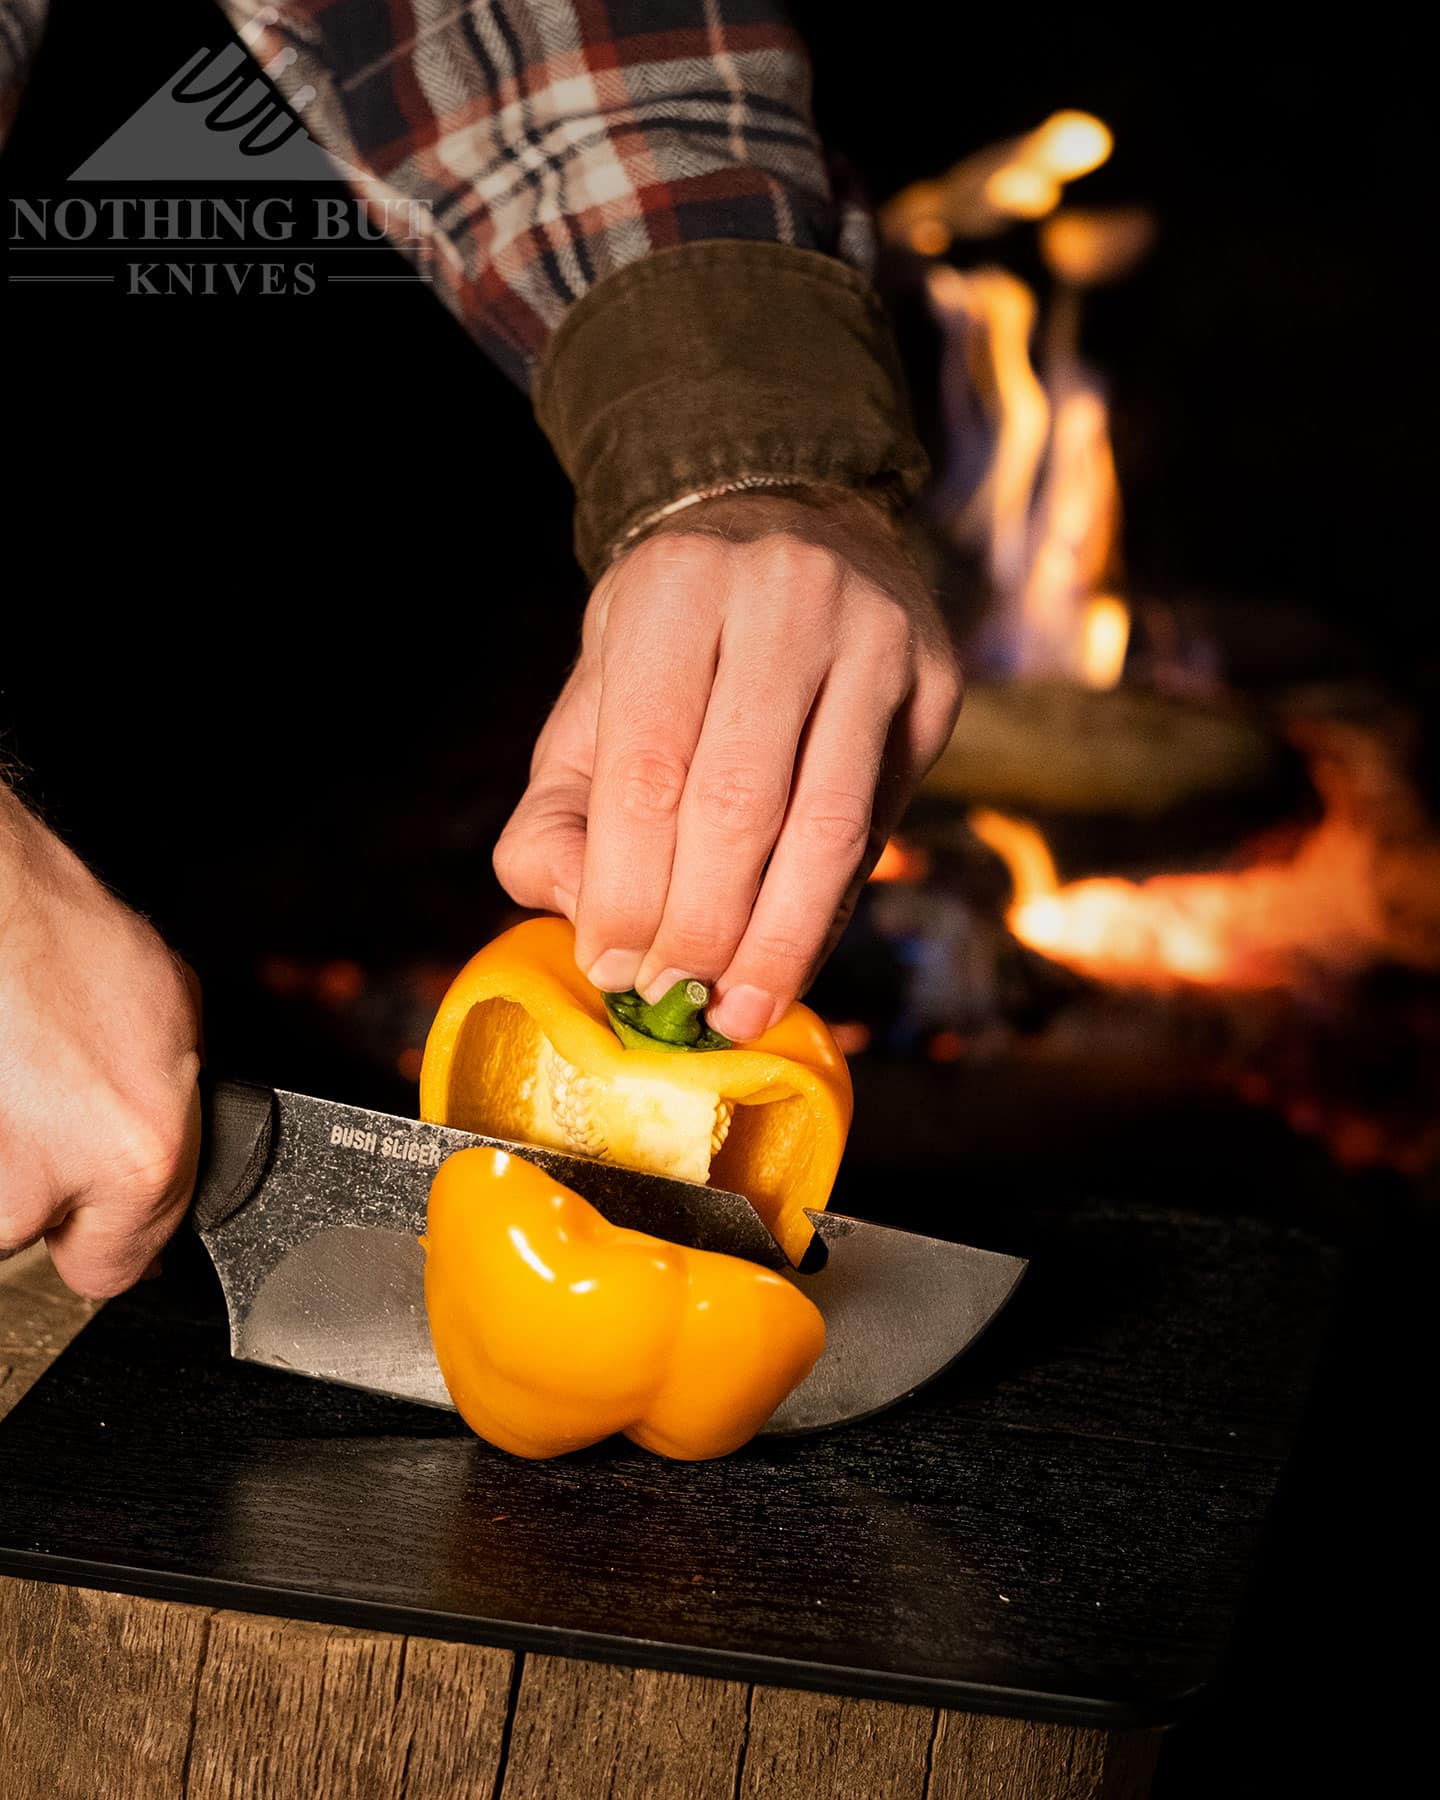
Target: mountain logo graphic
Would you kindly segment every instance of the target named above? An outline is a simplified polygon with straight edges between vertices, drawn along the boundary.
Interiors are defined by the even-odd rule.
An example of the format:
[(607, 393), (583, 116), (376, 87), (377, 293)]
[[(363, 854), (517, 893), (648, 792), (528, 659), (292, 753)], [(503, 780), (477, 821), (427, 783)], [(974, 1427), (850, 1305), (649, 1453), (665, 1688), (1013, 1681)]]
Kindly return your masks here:
[[(73, 173), (72, 180), (116, 182), (183, 181), (239, 183), (336, 183), (350, 172), (317, 145), (241, 44), (232, 39), (218, 50), (200, 49)], [(293, 103), (302, 107), (312, 92), (302, 89)]]

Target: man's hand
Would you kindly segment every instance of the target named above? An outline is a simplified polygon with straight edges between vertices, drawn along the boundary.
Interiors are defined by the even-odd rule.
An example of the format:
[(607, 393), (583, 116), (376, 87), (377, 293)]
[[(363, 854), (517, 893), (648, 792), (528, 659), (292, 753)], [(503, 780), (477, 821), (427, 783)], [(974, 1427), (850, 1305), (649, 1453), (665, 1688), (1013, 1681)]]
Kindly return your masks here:
[(45, 1236), (57, 1271), (75, 1292), (97, 1298), (119, 1293), (144, 1273), (183, 1215), (193, 1183), (199, 1144), (197, 1011), (186, 971), (147, 924), (113, 898), (68, 850), (0, 786), (0, 1257)]
[(805, 987), (837, 938), (884, 840), (952, 732), (962, 696), (959, 668), (933, 601), (888, 518), (861, 497), (815, 500), (756, 494), (696, 502), (621, 556), (596, 585), (586, 612), (580, 657), (537, 743), (529, 786), (495, 850), (496, 873), (520, 905), (563, 912), (576, 923), (576, 960), (597, 987), (657, 997), (684, 974), (716, 983), (710, 1023), (740, 1041), (760, 1034)]

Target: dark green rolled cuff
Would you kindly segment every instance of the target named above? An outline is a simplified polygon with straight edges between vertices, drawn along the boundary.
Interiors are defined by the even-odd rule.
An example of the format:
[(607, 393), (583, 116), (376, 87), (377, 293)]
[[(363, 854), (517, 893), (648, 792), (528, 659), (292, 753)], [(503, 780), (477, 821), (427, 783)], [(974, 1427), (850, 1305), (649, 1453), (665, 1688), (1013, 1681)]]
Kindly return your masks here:
[(915, 495), (928, 475), (928, 460), (914, 433), (898, 354), (887, 318), (867, 281), (846, 265), (818, 253), (767, 242), (714, 240), (665, 249), (605, 277), (568, 312), (541, 360), (533, 391), (536, 417), (576, 489), (575, 550), (589, 577), (596, 579), (621, 541), (677, 499), (735, 484), (798, 483), (855, 488), (897, 508)]

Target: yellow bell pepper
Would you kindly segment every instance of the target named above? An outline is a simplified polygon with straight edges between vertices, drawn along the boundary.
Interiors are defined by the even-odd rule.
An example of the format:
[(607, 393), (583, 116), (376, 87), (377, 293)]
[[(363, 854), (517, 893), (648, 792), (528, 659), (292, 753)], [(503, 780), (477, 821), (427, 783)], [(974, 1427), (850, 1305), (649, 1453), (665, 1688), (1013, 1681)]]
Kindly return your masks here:
[(702, 1034), (697, 1048), (647, 1042), (625, 1026), (625, 1002), (610, 996), (621, 1023), (574, 964), (572, 926), (562, 918), (538, 918), (521, 923), (492, 941), (461, 970), (443, 999), (427, 1040), (421, 1072), (420, 1108), (424, 1119), (514, 1141), (562, 1149), (626, 1166), (727, 1188), (749, 1198), (791, 1259), (798, 1263), (813, 1236), (805, 1211), (827, 1205), (852, 1115), (852, 1089), (844, 1057), (821, 1019), (798, 1002), (763, 1036), (743, 1046), (706, 1049), (714, 1034)]
[(465, 1422), (491, 1443), (521, 1457), (545, 1458), (576, 1450), (618, 1431), (657, 1454), (688, 1461), (723, 1456), (747, 1442), (813, 1365), (824, 1347), (825, 1326), (815, 1305), (778, 1274), (738, 1258), (692, 1250), (612, 1225), (585, 1201), (522, 1158), (476, 1146), (444, 1161), (431, 1186), (427, 1221), (425, 1293), (434, 1351), (449, 1392)]

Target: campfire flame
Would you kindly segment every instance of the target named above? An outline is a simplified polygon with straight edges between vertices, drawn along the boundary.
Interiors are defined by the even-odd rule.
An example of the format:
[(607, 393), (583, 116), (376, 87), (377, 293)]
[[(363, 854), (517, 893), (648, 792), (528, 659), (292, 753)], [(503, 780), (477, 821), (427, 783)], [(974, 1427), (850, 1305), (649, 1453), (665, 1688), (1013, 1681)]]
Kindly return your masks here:
[(1085, 684), (1094, 689), (1109, 690), (1118, 685), (1124, 668), (1130, 633), (1130, 615), (1128, 605), (1116, 596), (1100, 594), (1090, 599), (1082, 612), (1079, 647), (1080, 670)]
[(1101, 585), (1114, 575), (1120, 511), (1119, 488), (1110, 441), (1108, 408), (1099, 386), (1068, 361), (1051, 385), (1054, 413), (1047, 468), (1030, 520), (1031, 553), (1026, 577), (1013, 601), (1019, 613), (1015, 625), (1019, 673), (1034, 676), (1062, 676), (1103, 687), (1113, 687), (1120, 678), (1129, 628), (1128, 610), (1118, 596), (1106, 595), (1099, 619), (1111, 619), (1110, 644), (1119, 646), (1120, 657), (1087, 657), (1087, 628)]
[(1295, 989), (1387, 962), (1440, 971), (1440, 843), (1408, 783), (1376, 734), (1332, 725), (1305, 732), (1324, 816), (1287, 857), (1228, 872), (1157, 876), (1140, 882), (1102, 876), (1062, 884), (1042, 834), (1028, 823), (985, 809), (971, 814), (971, 829), (1003, 859), (1011, 874), (1014, 895), (1006, 920), (1016, 938), (1059, 963), (1111, 984), (1153, 988), (1183, 985)]
[(1050, 215), (1059, 204), (1064, 185), (1098, 168), (1110, 156), (1114, 141), (1108, 128), (1098, 117), (1067, 109), (1053, 115), (1033, 131), (974, 151), (938, 178), (914, 182), (895, 195), (882, 210), (879, 223), (888, 241), (906, 245), (920, 256), (942, 256), (954, 241), (994, 236), (1018, 220), (1031, 221)]
[(909, 844), (896, 836), (887, 840), (868, 877), (870, 883), (915, 883), (923, 880), (929, 872), (929, 857), (922, 848)]
[(965, 273), (943, 264), (928, 272), (928, 298), (946, 334), (945, 405), (960, 462), (969, 428), (967, 401), (975, 393), (984, 411), (999, 422), (994, 447), (983, 483), (950, 523), (955, 537), (985, 545), (992, 577), (1002, 594), (1023, 585), (1028, 563), (1028, 511), (1050, 427), (1050, 401), (1031, 364), (1028, 347), (1038, 313), (1034, 294), (1020, 279), (995, 267)]
[(1107, 126), (1097, 117), (1077, 110), (1067, 109), (1053, 114), (1044, 124), (1021, 141), (1020, 158), (1030, 165), (1042, 169), (1057, 181), (1068, 182), (1100, 167), (1109, 157), (1113, 148), (1113, 137)]
[(1044, 168), (1021, 162), (1003, 164), (987, 178), (982, 191), (985, 199), (998, 211), (1013, 218), (1028, 220), (1043, 218), (1054, 210), (1060, 200), (1060, 185)]
[[(1044, 325), (1040, 372), (1032, 358), (1039, 306), (1031, 289), (1012, 274), (991, 266), (968, 272), (938, 264), (927, 273), (927, 297), (946, 340), (944, 387), (954, 475), (946, 480), (966, 498), (949, 504), (946, 523), (956, 541), (984, 555), (997, 601), (988, 654), (1010, 676), (1067, 680), (1106, 690), (1121, 679), (1129, 637), (1129, 608), (1118, 592), (1121, 506), (1104, 385), (1079, 354), (1081, 290), (1124, 272), (1149, 244), (1148, 215), (1058, 214), (1042, 237), (1042, 250), (1059, 283)], [(969, 492), (964, 472), (972, 458), (977, 404), (994, 445), (983, 478)], [(1013, 172), (1008, 163), (991, 179)]]

